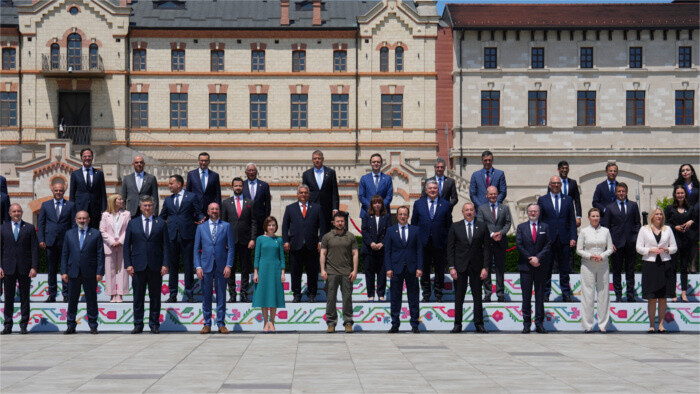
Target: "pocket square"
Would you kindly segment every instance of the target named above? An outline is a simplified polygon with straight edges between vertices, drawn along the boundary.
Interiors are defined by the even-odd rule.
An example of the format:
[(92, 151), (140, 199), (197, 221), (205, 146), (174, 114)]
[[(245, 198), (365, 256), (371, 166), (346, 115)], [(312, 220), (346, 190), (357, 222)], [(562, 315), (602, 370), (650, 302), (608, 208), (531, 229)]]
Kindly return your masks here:
[(539, 234), (546, 234), (546, 232), (539, 232)]

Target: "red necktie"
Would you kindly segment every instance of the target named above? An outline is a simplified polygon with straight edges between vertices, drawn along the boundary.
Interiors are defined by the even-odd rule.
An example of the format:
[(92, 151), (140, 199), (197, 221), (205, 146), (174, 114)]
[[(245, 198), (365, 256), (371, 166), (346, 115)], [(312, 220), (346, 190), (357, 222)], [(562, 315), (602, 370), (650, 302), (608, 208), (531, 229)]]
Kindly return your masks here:
[(489, 173), (491, 172), (487, 172), (486, 175), (486, 185), (487, 187), (490, 186), (490, 178)]
[(303, 204), (302, 207), (302, 214), (303, 218), (305, 218), (307, 210), (306, 204)]
[(492, 210), (492, 214), (494, 222), (496, 221), (497, 216), (495, 208), (495, 204), (491, 204)]
[(237, 214), (240, 219), (241, 216), (241, 204), (240, 197), (237, 197), (236, 200), (236, 204)]
[(536, 223), (532, 223), (533, 228), (532, 229), (532, 235), (533, 243), (537, 242), (536, 241), (537, 234), (537, 230)]

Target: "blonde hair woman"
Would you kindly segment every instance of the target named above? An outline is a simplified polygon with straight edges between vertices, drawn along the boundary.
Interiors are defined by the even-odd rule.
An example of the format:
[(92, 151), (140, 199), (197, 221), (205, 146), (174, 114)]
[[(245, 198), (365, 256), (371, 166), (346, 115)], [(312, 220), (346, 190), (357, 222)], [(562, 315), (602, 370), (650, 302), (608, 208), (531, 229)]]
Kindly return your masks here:
[(119, 194), (114, 194), (109, 197), (107, 203), (107, 210), (103, 212), (100, 224), (100, 230), (103, 240), (105, 259), (105, 291), (111, 298), (110, 302), (123, 302), (122, 296), (128, 293), (129, 287), (129, 276), (124, 267), (123, 244), (125, 236), (127, 225), (132, 215), (123, 209), (124, 205), (124, 198)]

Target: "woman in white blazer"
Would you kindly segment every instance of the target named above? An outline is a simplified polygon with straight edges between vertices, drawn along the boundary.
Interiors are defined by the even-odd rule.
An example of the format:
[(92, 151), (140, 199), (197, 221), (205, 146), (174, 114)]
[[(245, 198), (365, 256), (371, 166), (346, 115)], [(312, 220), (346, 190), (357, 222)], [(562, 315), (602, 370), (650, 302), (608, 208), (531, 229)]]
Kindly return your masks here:
[(658, 333), (667, 333), (663, 326), (667, 299), (675, 297), (675, 269), (671, 257), (677, 250), (677, 245), (670, 227), (664, 225), (665, 221), (665, 215), (661, 207), (656, 207), (652, 215), (649, 225), (643, 227), (639, 232), (636, 245), (637, 252), (642, 255), (643, 264), (642, 271), (642, 297), (648, 299), (648, 311), (650, 326), (648, 333), (656, 333), (655, 322), (656, 304), (658, 299), (658, 312), (659, 320)]
[(105, 291), (111, 298), (110, 302), (123, 302), (122, 296), (129, 293), (129, 276), (124, 267), (123, 244), (125, 236), (127, 225), (131, 217), (131, 213), (123, 209), (124, 203), (123, 197), (119, 194), (115, 194), (108, 197), (107, 210), (103, 212), (100, 224), (100, 230), (103, 240), (105, 259)]
[(610, 301), (609, 296), (609, 273), (608, 258), (613, 252), (613, 243), (609, 230), (600, 225), (601, 213), (598, 208), (593, 208), (588, 211), (589, 226), (581, 230), (577, 241), (576, 252), (581, 258), (581, 273), (582, 295), (581, 299), (582, 319), (582, 325), (586, 333), (591, 333), (595, 323), (594, 316), (594, 305), (597, 293), (598, 308), (597, 313), (599, 331), (605, 333), (609, 322)]

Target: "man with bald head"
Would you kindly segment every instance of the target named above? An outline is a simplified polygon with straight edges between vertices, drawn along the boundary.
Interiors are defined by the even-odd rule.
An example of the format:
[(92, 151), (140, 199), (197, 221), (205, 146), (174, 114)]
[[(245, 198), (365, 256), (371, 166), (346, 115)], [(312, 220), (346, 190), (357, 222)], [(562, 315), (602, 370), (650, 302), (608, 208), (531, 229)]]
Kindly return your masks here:
[(157, 181), (154, 175), (148, 173), (144, 170), (145, 166), (145, 161), (142, 155), (138, 155), (134, 157), (132, 164), (134, 172), (123, 178), (121, 193), (126, 203), (126, 208), (131, 214), (132, 219), (140, 215), (139, 201), (140, 197), (148, 195), (152, 197), (154, 202), (154, 215), (158, 217), (159, 207), (159, 198)]
[(539, 198), (538, 203), (540, 210), (540, 221), (548, 225), (551, 237), (551, 248), (546, 266), (547, 272), (544, 293), (544, 300), (548, 302), (551, 291), (551, 279), (553, 266), (557, 263), (559, 270), (559, 283), (562, 293), (562, 301), (567, 302), (572, 302), (569, 280), (569, 275), (572, 268), (570, 264), (570, 248), (576, 247), (577, 236), (576, 217), (573, 199), (569, 196), (561, 193), (562, 183), (560, 176), (551, 176), (549, 183), (549, 193)]
[(271, 215), (271, 197), (270, 188), (268, 183), (258, 179), (258, 170), (256, 164), (251, 162), (247, 164), (245, 169), (246, 179), (243, 186), (243, 197), (253, 201), (253, 208), (255, 220), (259, 224), (256, 228), (255, 235), (256, 237), (263, 234), (263, 224), (265, 219)]
[(488, 186), (486, 196), (488, 201), (478, 208), (477, 220), (482, 223), (487, 227), (489, 239), (487, 245), (493, 260), (487, 264), (488, 274), (483, 282), (484, 292), (483, 302), (490, 302), (493, 291), (491, 277), (491, 273), (495, 266), (496, 280), (496, 290), (498, 302), (505, 302), (504, 273), (505, 269), (506, 251), (508, 245), (507, 238), (507, 234), (512, 225), (512, 220), (510, 210), (508, 206), (498, 202), (499, 189), (494, 186)]

